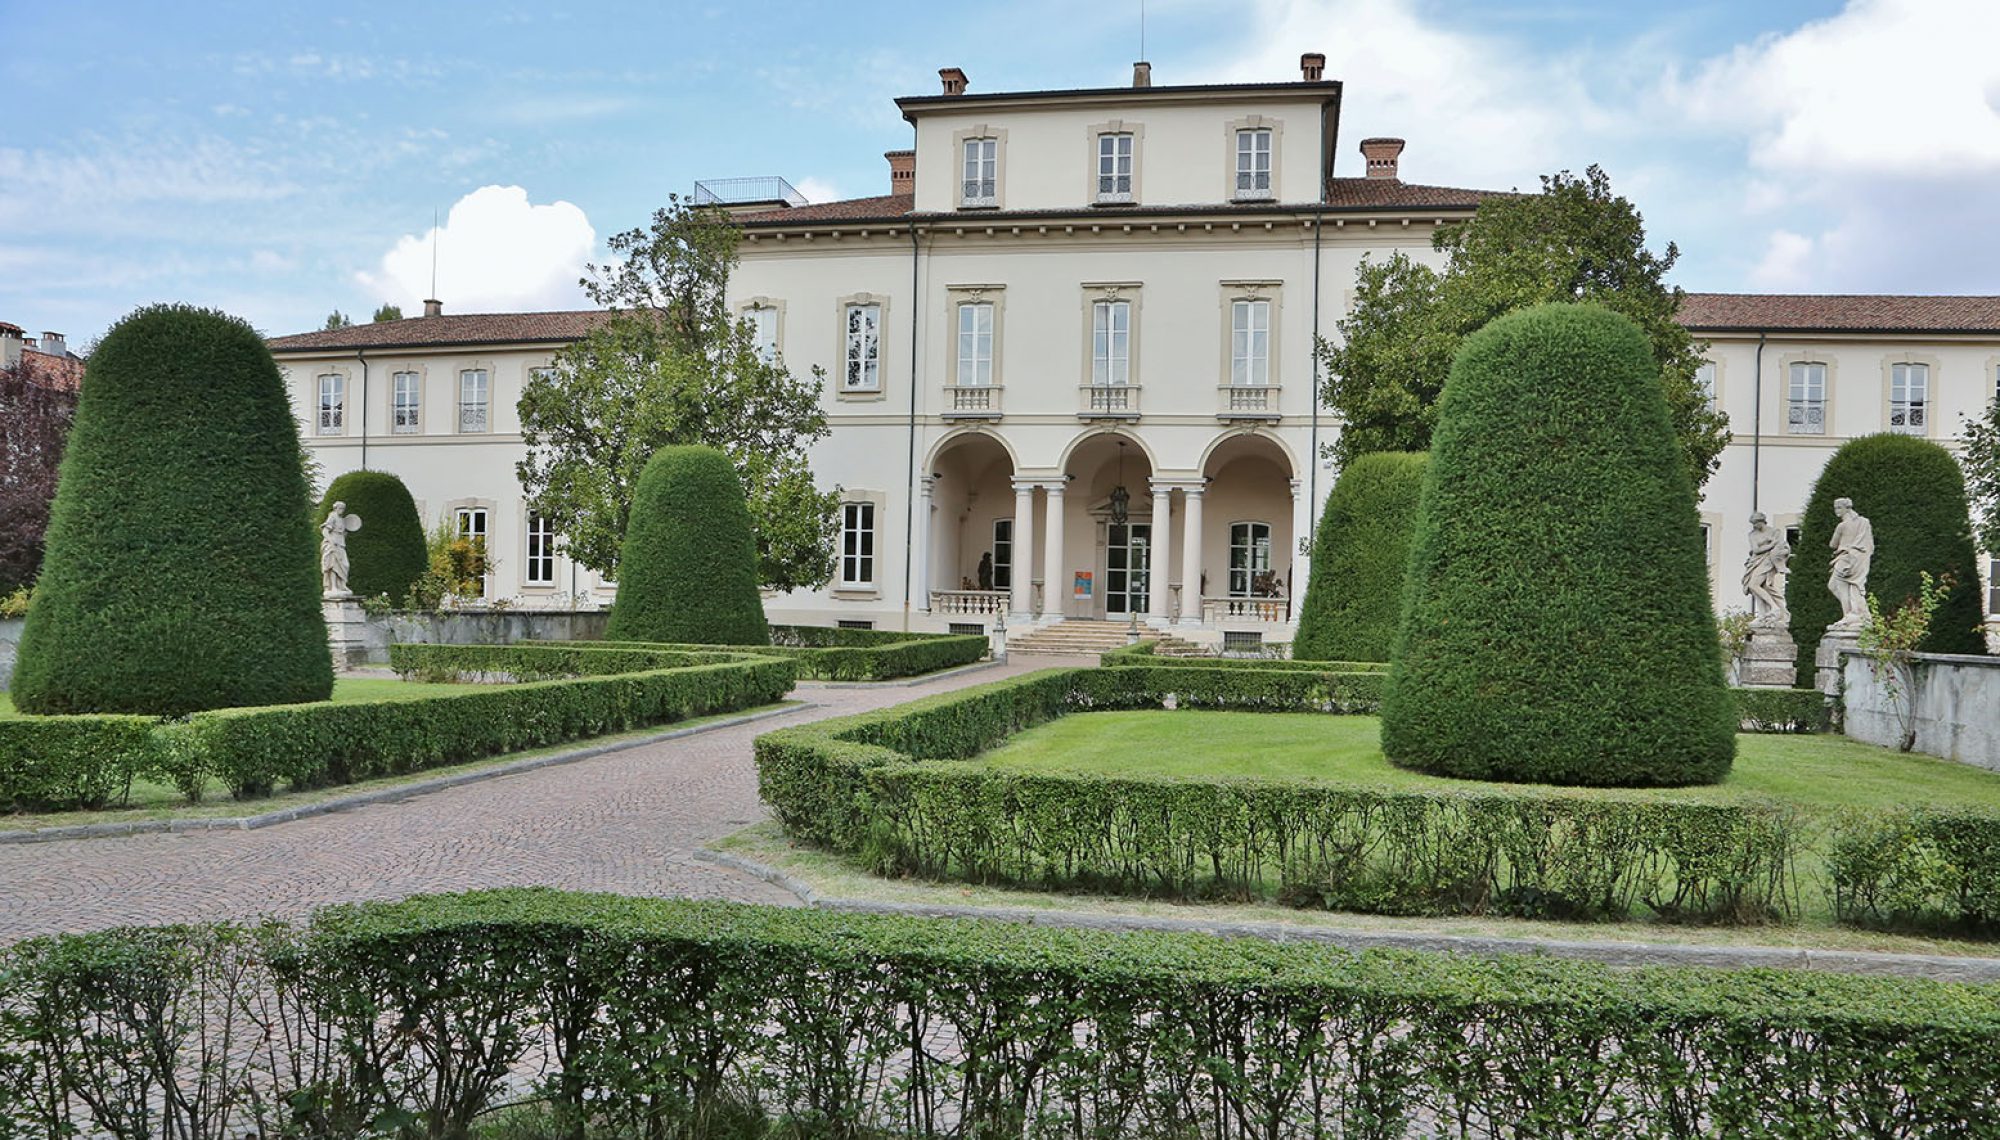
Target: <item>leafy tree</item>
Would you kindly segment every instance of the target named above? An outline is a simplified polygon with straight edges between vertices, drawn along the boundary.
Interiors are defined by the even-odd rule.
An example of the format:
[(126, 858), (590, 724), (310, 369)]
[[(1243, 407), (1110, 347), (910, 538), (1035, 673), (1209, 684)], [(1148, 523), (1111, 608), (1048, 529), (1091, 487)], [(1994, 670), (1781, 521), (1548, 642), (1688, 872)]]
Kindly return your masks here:
[(354, 322), (347, 315), (336, 309), (329, 314), (323, 326), (323, 330), (334, 330), (352, 326)]
[(44, 537), (56, 491), (58, 469), (78, 402), (75, 390), (35, 382), (28, 369), (19, 365), (0, 370), (0, 521), (0, 595), (34, 582), (43, 559)]
[(377, 323), (404, 319), (403, 314), (399, 306), (385, 302), (373, 313), (372, 322)]
[(280, 371), (262, 337), (244, 321), (213, 310), (164, 305), (140, 309), (114, 324), (90, 358), (47, 534), (47, 554), (19, 649), (13, 695), (18, 708), (31, 713), (111, 712), (169, 716), (218, 707), (291, 703), (327, 698), (334, 680), (321, 606), (318, 544), (299, 460), (298, 434)]
[(1667, 786), (1716, 782), (1727, 774), (1734, 755), (1736, 715), (1724, 678), (1694, 491), (1675, 439), (1648, 339), (1635, 323), (1598, 305), (1551, 304), (1504, 316), (1467, 338), (1449, 374), (1425, 480), (1405, 602), (1382, 711), (1383, 751), (1395, 764), (1443, 776), (1572, 785)]
[(1980, 549), (2000, 556), (2000, 400), (1989, 401), (1981, 418), (1966, 421), (1959, 440), (1969, 506), (1976, 520), (1975, 536)]
[(770, 636), (757, 585), (758, 554), (742, 486), (729, 457), (718, 449), (696, 445), (661, 448), (646, 464), (637, 486), (617, 592), (605, 635), (612, 640), (731, 645), (766, 645)]
[(558, 352), (552, 368), (528, 382), (518, 405), (527, 455), (516, 471), (535, 508), (556, 522), (575, 560), (625, 581), (618, 565), (638, 477), (655, 451), (670, 445), (708, 445), (726, 452), (741, 478), (755, 526), (761, 583), (777, 590), (817, 587), (831, 576), (838, 495), (818, 490), (806, 458), (806, 447), (829, 431), (819, 404), (825, 373), (796, 378), (782, 361), (759, 354), (749, 324), (731, 314), (724, 298), (740, 235), (721, 212), (675, 197), (652, 218), (651, 226), (614, 236), (609, 246), (624, 261), (591, 268), (582, 285), (593, 300), (613, 310), (596, 331)]
[(1500, 196), (1485, 200), (1471, 220), (1438, 228), (1432, 244), (1447, 260), (1441, 272), (1399, 253), (1382, 262), (1364, 261), (1357, 275), (1355, 309), (1340, 325), (1342, 344), (1321, 341), (1317, 350), (1328, 374), (1324, 401), (1344, 422), (1332, 454), (1342, 465), (1369, 451), (1426, 451), (1437, 421), (1439, 396), (1454, 358), (1465, 337), (1506, 312), (1550, 301), (1593, 301), (1636, 322), (1649, 340), (1674, 426), (1697, 490), (1713, 472), (1729, 439), (1726, 416), (1710, 408), (1694, 379), (1702, 351), (1676, 318), (1684, 293), (1663, 283), (1679, 255), (1671, 242), (1662, 256), (1646, 248), (1643, 220), (1631, 201), (1613, 194), (1607, 174), (1593, 164), (1581, 179), (1565, 171), (1543, 177), (1541, 194)]
[(333, 480), (315, 508), (315, 523), (323, 522), (335, 501), (343, 502), (349, 514), (362, 518), (363, 526), (347, 538), (350, 565), (349, 590), (365, 599), (385, 594), (394, 602), (403, 600), (428, 567), (426, 537), (412, 497), (400, 478), (388, 472), (360, 470), (348, 472)]
[(1306, 660), (1387, 661), (1400, 618), (1406, 573), (1427, 460), (1426, 453), (1381, 453), (1360, 456), (1343, 468), (1327, 500), (1315, 541), (1310, 577), (1293, 646), (1293, 657)]

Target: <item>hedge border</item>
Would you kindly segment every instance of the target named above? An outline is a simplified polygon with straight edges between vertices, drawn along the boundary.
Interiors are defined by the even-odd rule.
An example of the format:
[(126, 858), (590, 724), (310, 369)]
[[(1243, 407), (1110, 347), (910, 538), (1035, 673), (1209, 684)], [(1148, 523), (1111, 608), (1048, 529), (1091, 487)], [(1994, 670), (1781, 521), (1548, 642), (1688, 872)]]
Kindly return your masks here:
[(1135, 665), (1159, 667), (1179, 667), (1346, 673), (1387, 672), (1390, 666), (1385, 662), (1334, 661), (1288, 658), (1178, 657), (1158, 655), (1156, 641), (1142, 641), (1135, 644), (1104, 652), (1098, 664), (1105, 667), (1129, 667)]
[(1758, 733), (1824, 733), (1833, 731), (1834, 711), (1825, 694), (1813, 689), (1770, 689), (1733, 687), (1729, 690), (1736, 703), (1741, 730)]
[(780, 629), (817, 629), (821, 627), (775, 627), (772, 646), (713, 646), (676, 643), (609, 641), (526, 642), (517, 644), (690, 652), (715, 651), (781, 657), (797, 662), (801, 679), (849, 682), (854, 681), (882, 681), (917, 676), (972, 664), (984, 659), (990, 646), (985, 635), (901, 635), (878, 631), (830, 630), (842, 634), (869, 633), (887, 634), (886, 639), (868, 644), (815, 646), (780, 644)]

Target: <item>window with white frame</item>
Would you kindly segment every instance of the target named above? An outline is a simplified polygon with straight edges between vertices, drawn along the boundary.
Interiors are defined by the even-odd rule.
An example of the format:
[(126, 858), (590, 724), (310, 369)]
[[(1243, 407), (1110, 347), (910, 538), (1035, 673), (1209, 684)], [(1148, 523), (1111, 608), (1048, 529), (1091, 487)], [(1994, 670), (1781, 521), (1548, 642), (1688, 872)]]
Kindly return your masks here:
[(994, 305), (990, 302), (965, 302), (958, 305), (958, 360), (957, 383), (962, 386), (987, 386), (993, 384), (993, 349)]
[(1270, 301), (1265, 300), (1237, 300), (1232, 302), (1231, 384), (1239, 387), (1246, 386), (1263, 387), (1269, 384)]
[(1817, 362), (1796, 362), (1790, 365), (1787, 422), (1787, 429), (1790, 434), (1813, 435), (1825, 435), (1826, 364)]
[(1927, 422), (1929, 366), (1921, 363), (1896, 363), (1891, 365), (1891, 380), (1889, 426), (1891, 431), (1921, 436), (1927, 434)]
[(392, 432), (400, 435), (420, 432), (421, 398), (421, 374), (410, 371), (395, 372), (392, 377)]
[(1119, 300), (1101, 300), (1093, 303), (1092, 316), (1092, 384), (1098, 386), (1120, 386), (1128, 384), (1130, 379), (1131, 302)]
[(997, 204), (997, 138), (968, 138), (963, 143), (963, 169), (962, 206), (992, 206)]
[[(490, 566), (487, 559), (488, 511), (486, 507), (461, 507), (454, 510), (454, 523), (457, 536), (471, 541), (480, 560)], [(480, 591), (483, 597), (485, 591), (485, 581), (482, 575)]]
[(875, 583), (875, 504), (868, 502), (849, 502), (841, 506), (840, 547), (840, 584), (849, 587), (872, 587)]
[(1717, 408), (1717, 393), (1716, 388), (1717, 368), (1714, 362), (1703, 360), (1696, 370), (1693, 379), (1696, 387), (1702, 398), (1705, 407), (1712, 411)]
[(1011, 517), (994, 520), (992, 550), (993, 576), (992, 581), (994, 590), (1011, 590), (1012, 549), (1013, 545), (1014, 521)]
[(881, 306), (876, 304), (850, 304), (845, 307), (845, 337), (843, 387), (846, 391), (871, 392), (880, 390), (880, 338)]
[(459, 388), (459, 431), (465, 433), (482, 433), (489, 430), (489, 416), (490, 380), (488, 371), (482, 369), (461, 370)]
[(750, 324), (753, 349), (761, 360), (767, 363), (773, 363), (778, 357), (778, 312), (774, 307), (756, 306), (745, 311), (745, 319)]
[(1267, 128), (1242, 129), (1237, 132), (1235, 196), (1240, 199), (1263, 199), (1273, 196), (1271, 169), (1273, 132)]
[(540, 512), (532, 510), (528, 513), (526, 531), (526, 554), (523, 583), (532, 586), (549, 586), (555, 584), (555, 560), (556, 532), (552, 519)]
[(1096, 200), (1101, 203), (1124, 203), (1133, 201), (1133, 184), (1134, 136), (1129, 133), (1105, 133), (1098, 136), (1098, 156)]
[(318, 407), (316, 425), (316, 433), (322, 435), (339, 435), (344, 433), (344, 377), (338, 373), (318, 376)]
[(1262, 522), (1239, 522), (1231, 525), (1228, 576), (1229, 595), (1233, 597), (1268, 596), (1274, 593), (1275, 585), (1271, 572), (1271, 526)]

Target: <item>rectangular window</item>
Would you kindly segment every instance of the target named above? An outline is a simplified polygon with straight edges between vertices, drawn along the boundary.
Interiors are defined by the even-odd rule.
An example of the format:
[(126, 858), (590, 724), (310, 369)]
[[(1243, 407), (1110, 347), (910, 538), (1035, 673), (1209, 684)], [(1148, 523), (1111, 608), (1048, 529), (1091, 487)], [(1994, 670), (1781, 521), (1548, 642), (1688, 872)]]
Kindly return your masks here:
[(962, 204), (968, 206), (992, 206), (996, 204), (997, 140), (992, 138), (965, 139), (963, 155)]
[(1248, 129), (1237, 132), (1236, 171), (1236, 197), (1242, 199), (1259, 199), (1272, 197), (1271, 173), (1272, 133), (1269, 129)]
[(987, 386), (993, 382), (993, 330), (994, 306), (989, 302), (970, 302), (959, 305), (957, 384), (964, 386)]
[(1787, 429), (1791, 434), (1818, 435), (1825, 434), (1826, 365), (1822, 363), (1803, 362), (1790, 365), (1789, 398)]
[(403, 435), (420, 431), (421, 388), (421, 375), (415, 372), (396, 372), (392, 379), (392, 431)]
[(1240, 300), (1232, 302), (1231, 385), (1266, 387), (1269, 383), (1269, 348), (1270, 302), (1261, 300)]
[(539, 512), (529, 511), (527, 524), (526, 564), (524, 570), (524, 584), (539, 586), (553, 585), (555, 581), (555, 555), (556, 533), (551, 519)]
[(776, 308), (756, 307), (746, 311), (745, 319), (750, 323), (753, 347), (759, 358), (766, 363), (773, 363), (778, 357), (778, 314)]
[(1900, 363), (1891, 365), (1890, 431), (1921, 436), (1927, 434), (1928, 376), (1928, 365), (1917, 363)]
[(473, 369), (460, 372), (459, 415), (459, 431), (465, 433), (482, 433), (488, 431), (489, 375), (485, 369)]
[(1130, 303), (1126, 301), (1098, 301), (1093, 303), (1092, 362), (1092, 384), (1098, 386), (1121, 386), (1130, 383)]
[(1012, 551), (1014, 523), (1012, 518), (994, 520), (992, 549), (993, 567), (993, 587), (997, 590), (1011, 590)]
[(836, 623), (837, 629), (872, 630), (874, 626), (874, 621), (865, 619), (838, 619)]
[(1271, 570), (1271, 527), (1262, 522), (1243, 522), (1231, 524), (1228, 575), (1229, 595), (1233, 597), (1276, 596), (1275, 580)]
[[(474, 551), (480, 563), (486, 564), (488, 525), (488, 510), (482, 507), (461, 507), (454, 511), (455, 530), (458, 536), (472, 541)], [(482, 597), (486, 592), (483, 574), (480, 592)]]
[(2000, 558), (1989, 559), (1988, 572), (1988, 586), (1987, 609), (1988, 614), (2000, 615)]
[(872, 586), (875, 581), (875, 508), (873, 503), (846, 503), (841, 507), (840, 560), (840, 583), (847, 586)]
[(879, 352), (881, 309), (878, 304), (847, 305), (845, 312), (845, 364), (842, 383), (847, 391), (877, 391), (880, 387), (880, 367)]
[(1098, 167), (1096, 200), (1100, 202), (1132, 202), (1133, 164), (1133, 135), (1126, 133), (1098, 135)]
[(1698, 367), (1694, 375), (1694, 384), (1702, 396), (1705, 407), (1712, 411), (1717, 407), (1716, 379), (1717, 375), (1716, 365), (1711, 361), (1703, 361)]
[(318, 377), (318, 388), (317, 435), (339, 435), (344, 433), (344, 376), (337, 374), (329, 374)]

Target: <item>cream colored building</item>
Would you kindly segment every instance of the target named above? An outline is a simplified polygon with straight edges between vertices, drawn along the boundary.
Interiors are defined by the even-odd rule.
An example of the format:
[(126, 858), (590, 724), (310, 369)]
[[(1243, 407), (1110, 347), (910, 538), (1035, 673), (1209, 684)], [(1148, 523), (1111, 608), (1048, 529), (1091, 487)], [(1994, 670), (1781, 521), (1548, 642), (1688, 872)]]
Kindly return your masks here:
[[(1313, 338), (1335, 335), (1362, 259), (1402, 251), (1429, 261), (1434, 227), (1469, 216), (1484, 193), (1403, 181), (1399, 139), (1362, 140), (1337, 167), (1341, 89), (1308, 54), (1296, 82), (1196, 87), (1152, 86), (1142, 64), (1132, 87), (981, 95), (948, 68), (939, 94), (897, 101), (914, 132), (913, 147), (889, 153), (888, 195), (807, 206), (777, 180), (703, 184), (703, 194), (732, 208), (745, 233), (730, 299), (796, 375), (823, 368), (830, 434), (811, 454), (822, 484), (842, 489), (836, 579), (825, 589), (770, 600), (773, 620), (935, 629), (1096, 619), (1172, 627), (1199, 641), (1287, 640), (1308, 569), (1304, 546), (1335, 473), (1319, 457), (1339, 426), (1318, 408)], [(1902, 420), (1942, 439), (1995, 391), (2000, 300), (1936, 298), (1773, 298), (1695, 295), (1686, 310), (1691, 327), (1712, 341), (1713, 385), (1737, 435), (1703, 502), (1718, 608), (1743, 607), (1738, 576), (1752, 504), (1791, 524), (1827, 454), (1844, 439)], [(604, 600), (612, 587), (563, 559), (554, 535), (527, 511), (512, 470), (523, 452), (513, 405), (528, 374), (597, 318), (589, 313), (435, 316), (276, 339), (310, 441), (331, 474), (365, 465), (401, 474), (429, 517), (485, 535), (496, 560), (488, 593), (532, 607)]]

